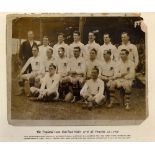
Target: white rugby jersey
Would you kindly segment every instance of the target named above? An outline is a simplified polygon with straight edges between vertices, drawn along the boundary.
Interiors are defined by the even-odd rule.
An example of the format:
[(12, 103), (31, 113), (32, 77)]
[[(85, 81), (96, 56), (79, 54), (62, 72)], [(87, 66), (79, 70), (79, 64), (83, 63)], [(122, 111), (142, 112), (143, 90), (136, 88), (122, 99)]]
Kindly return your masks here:
[(58, 92), (59, 83), (60, 79), (60, 75), (59, 74), (55, 74), (52, 76), (51, 77), (49, 73), (46, 73), (45, 77), (43, 79), (40, 90), (44, 90), (45, 88), (46, 87), (48, 91), (52, 92), (53, 91)]
[(72, 71), (77, 73), (78, 74), (85, 74), (86, 69), (86, 65), (84, 59), (81, 57), (77, 57), (79, 58), (72, 57), (74, 58), (70, 58), (68, 67), (68, 71)]
[(46, 58), (43, 62), (45, 70), (47, 73), (49, 70), (50, 63), (51, 65), (53, 63), (55, 66), (55, 59), (53, 57), (50, 59)]
[(65, 49), (65, 54), (64, 52), (65, 57), (69, 57), (69, 46), (64, 42), (60, 43), (58, 43), (53, 46), (53, 56), (55, 59), (56, 61), (59, 56), (58, 54), (58, 50), (61, 46), (62, 47)]
[[(128, 60), (125, 62), (124, 63), (121, 59), (116, 63), (115, 67), (116, 65), (114, 75), (115, 78), (121, 78), (129, 79), (133, 80), (135, 77), (135, 66), (133, 62), (134, 61)], [(122, 74), (126, 74), (123, 78), (122, 75)]]
[(62, 58), (58, 57), (56, 62), (55, 63), (55, 64), (57, 68), (57, 73), (61, 75), (62, 76), (66, 76), (68, 74), (69, 60), (68, 58), (64, 57)]
[(108, 62), (104, 60), (103, 62), (102, 60), (101, 67), (101, 75), (107, 77), (113, 77), (114, 76), (115, 62), (112, 60), (108, 61)]
[(23, 74), (26, 70), (29, 65), (31, 65), (32, 69), (32, 72), (40, 73), (44, 73), (45, 71), (43, 66), (43, 62), (39, 56), (35, 56), (37, 57), (30, 57), (27, 61), (25, 65), (23, 67), (21, 71), (21, 74)]
[(83, 57), (84, 57), (85, 50), (84, 45), (84, 44), (79, 41), (80, 42), (75, 43), (77, 42), (73, 42), (73, 43), (69, 45), (69, 58), (70, 58), (74, 57), (74, 53), (73, 50), (74, 52), (74, 47), (80, 47), (81, 49), (80, 56)]
[(46, 52), (47, 54), (47, 50), (51, 48), (48, 44), (47, 46), (42, 45), (40, 46), (39, 47), (38, 57), (39, 55), (43, 61), (46, 59), (47, 55)]
[(99, 76), (101, 72), (101, 62), (100, 61), (96, 59), (92, 61), (92, 59), (91, 61), (90, 59), (86, 61), (86, 75), (87, 77), (91, 77), (91, 73), (92, 69), (96, 66), (99, 70)]
[(93, 95), (97, 95), (98, 94), (103, 95), (104, 89), (104, 82), (100, 79), (98, 78), (94, 81), (93, 79), (87, 80), (83, 87), (84, 88), (82, 88), (80, 93), (82, 94), (86, 92), (89, 94)]
[[(128, 56), (129, 60), (133, 61), (135, 65), (136, 68), (139, 62), (139, 57), (137, 48), (133, 43), (132, 45), (129, 41), (126, 45), (122, 43), (123, 44), (119, 46), (118, 49), (118, 51), (119, 55), (122, 49), (127, 49), (129, 51), (129, 55)], [(120, 60), (120, 55), (119, 58)]]
[(104, 60), (103, 53), (104, 55), (104, 50), (111, 50), (111, 59), (117, 61), (118, 59), (118, 52), (116, 47), (110, 42), (109, 44), (105, 44), (105, 42), (101, 47), (101, 59)]
[(90, 55), (90, 50), (94, 48), (97, 50), (97, 59), (100, 60), (101, 58), (101, 48), (99, 44), (98, 44), (94, 41), (93, 43), (87, 42), (89, 43), (85, 45), (85, 50), (84, 57), (87, 61), (89, 59)]

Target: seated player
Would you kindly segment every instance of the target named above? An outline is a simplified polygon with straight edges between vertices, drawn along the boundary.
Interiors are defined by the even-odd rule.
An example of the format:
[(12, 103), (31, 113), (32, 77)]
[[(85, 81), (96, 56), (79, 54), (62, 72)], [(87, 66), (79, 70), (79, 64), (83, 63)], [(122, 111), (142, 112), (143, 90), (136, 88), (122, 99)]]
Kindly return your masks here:
[(114, 77), (114, 70), (115, 64), (111, 57), (111, 50), (104, 50), (103, 53), (103, 57), (104, 59), (102, 63), (101, 64), (101, 75), (99, 75), (99, 78), (103, 80), (105, 84), (105, 90), (104, 95), (105, 93), (106, 99), (107, 107), (112, 106), (108, 103), (110, 103), (110, 95), (109, 88)]
[(80, 94), (84, 99), (86, 101), (84, 105), (83, 104), (83, 108), (89, 108), (87, 109), (91, 110), (93, 106), (98, 105), (102, 105), (105, 97), (104, 96), (103, 94), (104, 90), (104, 82), (102, 80), (98, 78), (99, 73), (99, 69), (96, 67), (94, 67), (91, 72), (91, 79), (86, 81), (81, 91), (80, 90)]
[(35, 87), (31, 87), (30, 90), (30, 91), (34, 96), (38, 96), (37, 100), (49, 101), (56, 100), (59, 98), (58, 88), (59, 86), (60, 77), (57, 73), (56, 75), (56, 66), (52, 64), (49, 67), (49, 71), (45, 76), (43, 79), (41, 86), (41, 88), (40, 89)]
[[(53, 50), (50, 46), (49, 48), (47, 48), (46, 54), (46, 58), (45, 56), (43, 60), (42, 57), (40, 57), (43, 61), (43, 67), (45, 72), (44, 72), (43, 76), (37, 77), (35, 79), (34, 85), (36, 88), (40, 88), (42, 81), (42, 80), (47, 72), (49, 71), (49, 67), (52, 62), (54, 65), (54, 61), (55, 59), (53, 57)], [(31, 98), (31, 93), (29, 95)]]
[(65, 49), (64, 47), (60, 47), (58, 50), (58, 56), (55, 62), (55, 64), (57, 68), (57, 72), (60, 76), (60, 80), (59, 89), (60, 99), (63, 99), (68, 92), (68, 62), (69, 64), (68, 60), (69, 61), (67, 57), (65, 55)]
[(99, 76), (100, 74), (101, 68), (101, 64), (99, 60), (95, 57), (97, 57), (97, 50), (93, 48), (90, 52), (90, 57), (86, 62), (86, 79), (90, 79), (91, 77), (91, 73), (92, 67), (93, 69), (96, 65), (99, 69)]
[[(24, 95), (25, 93), (24, 86), (25, 80), (29, 80), (29, 84), (31, 88), (33, 86), (35, 82), (35, 78), (39, 78), (43, 77), (44, 73), (45, 72), (43, 67), (43, 63), (39, 56), (38, 57), (38, 52), (39, 50), (37, 46), (33, 46), (32, 50), (33, 56), (29, 58), (25, 65), (23, 67), (19, 75), (19, 83), (18, 81), (20, 88), (19, 93), (16, 95)], [(26, 70), (31, 64), (32, 71), (31, 73), (25, 74)]]
[(110, 101), (111, 107), (113, 103), (114, 91), (115, 93), (115, 88), (123, 88), (124, 92), (123, 99), (126, 101), (124, 102), (125, 108), (126, 110), (130, 110), (130, 97), (131, 93), (132, 83), (135, 77), (135, 66), (133, 62), (134, 61), (129, 60), (128, 55), (129, 55), (129, 51), (126, 49), (122, 49), (120, 53), (120, 58), (121, 58), (117, 63), (114, 75), (114, 79), (115, 79), (112, 83), (110, 87)]
[(65, 100), (69, 102), (70, 101), (75, 102), (75, 100), (80, 98), (80, 90), (82, 87), (84, 83), (85, 79), (85, 73), (86, 67), (84, 59), (81, 57), (80, 56), (81, 48), (79, 47), (74, 47), (74, 57), (69, 60), (68, 70), (70, 86), (69, 87), (69, 92), (66, 97)]
[(52, 48), (48, 48), (46, 52), (46, 56), (44, 61), (43, 64), (44, 62), (45, 72), (48, 72), (49, 70), (49, 66), (52, 62), (54, 65), (55, 58), (54, 60), (53, 53), (53, 49)]

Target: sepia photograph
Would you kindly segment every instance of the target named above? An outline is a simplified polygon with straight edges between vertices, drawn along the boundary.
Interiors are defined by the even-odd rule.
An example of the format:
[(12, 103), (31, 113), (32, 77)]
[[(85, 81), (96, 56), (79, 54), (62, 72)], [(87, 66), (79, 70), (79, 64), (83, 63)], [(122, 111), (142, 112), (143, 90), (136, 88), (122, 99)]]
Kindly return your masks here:
[(7, 15), (7, 34), (6, 38), (7, 44), (7, 104), (8, 123), (14, 125), (70, 125), (74, 126), (79, 125), (93, 126), (112, 125), (139, 125), (148, 117), (147, 92), (147, 25), (144, 24), (143, 19), (139, 14), (127, 14), (123, 13), (121, 14), (11, 14)]

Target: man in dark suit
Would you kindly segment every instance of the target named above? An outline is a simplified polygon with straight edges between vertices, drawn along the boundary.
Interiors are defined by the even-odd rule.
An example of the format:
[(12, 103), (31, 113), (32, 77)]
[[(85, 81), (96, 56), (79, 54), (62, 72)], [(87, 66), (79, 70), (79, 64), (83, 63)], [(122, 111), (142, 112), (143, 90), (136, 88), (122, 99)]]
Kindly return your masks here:
[[(33, 31), (28, 31), (28, 39), (21, 44), (19, 54), (20, 61), (22, 66), (24, 66), (24, 65), (27, 61), (32, 55), (32, 48), (33, 46), (37, 46), (37, 44), (34, 40), (34, 35)], [(32, 69), (29, 68), (28, 70), (30, 71)]]

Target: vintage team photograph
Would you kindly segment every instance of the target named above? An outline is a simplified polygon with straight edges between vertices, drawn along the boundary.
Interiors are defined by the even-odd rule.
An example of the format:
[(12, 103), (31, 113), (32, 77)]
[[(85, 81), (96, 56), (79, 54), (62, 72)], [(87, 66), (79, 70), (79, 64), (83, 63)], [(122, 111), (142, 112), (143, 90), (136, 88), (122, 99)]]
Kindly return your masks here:
[(119, 15), (83, 14), (50, 14), (44, 15), (40, 14), (20, 15), (8, 15), (7, 20), (7, 73), (8, 103), (8, 120), (10, 124), (16, 125), (33, 125), (36, 123), (42, 125), (122, 125), (139, 124), (147, 118), (147, 63), (147, 34), (143, 20), (138, 14), (117, 14)]

